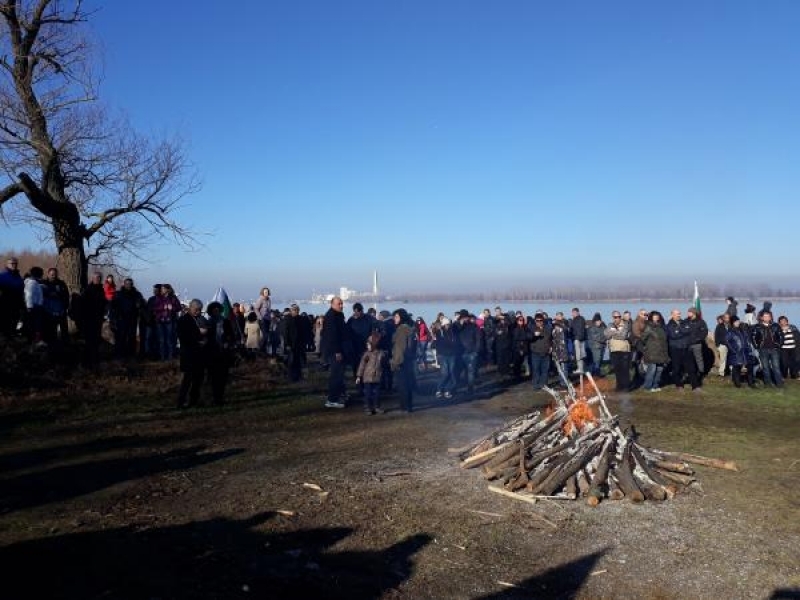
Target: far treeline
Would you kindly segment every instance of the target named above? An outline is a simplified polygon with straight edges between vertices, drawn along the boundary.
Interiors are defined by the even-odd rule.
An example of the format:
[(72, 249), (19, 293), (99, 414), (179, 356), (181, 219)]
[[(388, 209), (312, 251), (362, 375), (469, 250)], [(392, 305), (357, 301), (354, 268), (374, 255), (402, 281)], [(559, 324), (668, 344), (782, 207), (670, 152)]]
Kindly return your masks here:
[[(393, 295), (391, 299), (409, 302), (465, 302), (488, 303), (509, 302), (522, 303), (545, 302), (560, 302), (589, 303), (611, 301), (650, 301), (691, 300), (694, 292), (693, 282), (688, 285), (665, 284), (661, 285), (614, 285), (606, 284), (590, 287), (568, 286), (553, 286), (532, 290), (517, 289), (508, 291), (503, 291), (444, 293), (439, 292), (400, 294)], [(721, 285), (708, 284), (699, 286), (701, 301), (721, 301), (730, 296), (740, 301), (751, 302), (777, 298), (786, 299), (800, 299), (800, 288), (789, 286), (776, 286), (764, 283), (740, 283)]]

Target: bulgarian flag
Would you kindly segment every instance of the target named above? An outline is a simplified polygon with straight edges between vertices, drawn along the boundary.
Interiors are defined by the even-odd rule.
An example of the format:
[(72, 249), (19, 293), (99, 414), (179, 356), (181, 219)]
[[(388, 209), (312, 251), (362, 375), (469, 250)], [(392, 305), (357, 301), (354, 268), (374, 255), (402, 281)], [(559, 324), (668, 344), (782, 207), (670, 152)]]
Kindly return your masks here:
[(702, 318), (702, 313), (701, 302), (698, 288), (697, 281), (694, 282), (694, 287), (693, 306), (697, 313), (698, 318)]
[(231, 317), (232, 313), (232, 306), (226, 291), (220, 286), (214, 295), (211, 300), (211, 302), (218, 302), (222, 305), (223, 309), (222, 314), (223, 318), (227, 319)]

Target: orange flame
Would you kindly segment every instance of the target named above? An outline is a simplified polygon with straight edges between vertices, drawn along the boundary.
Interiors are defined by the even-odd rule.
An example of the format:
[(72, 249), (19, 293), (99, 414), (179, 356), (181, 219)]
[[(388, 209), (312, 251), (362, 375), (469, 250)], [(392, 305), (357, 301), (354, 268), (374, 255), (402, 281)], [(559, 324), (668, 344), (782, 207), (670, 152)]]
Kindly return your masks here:
[(588, 423), (596, 423), (598, 420), (592, 408), (588, 403), (585, 397), (581, 397), (574, 403), (570, 406), (567, 418), (563, 426), (564, 435), (571, 435), (575, 430), (580, 434)]

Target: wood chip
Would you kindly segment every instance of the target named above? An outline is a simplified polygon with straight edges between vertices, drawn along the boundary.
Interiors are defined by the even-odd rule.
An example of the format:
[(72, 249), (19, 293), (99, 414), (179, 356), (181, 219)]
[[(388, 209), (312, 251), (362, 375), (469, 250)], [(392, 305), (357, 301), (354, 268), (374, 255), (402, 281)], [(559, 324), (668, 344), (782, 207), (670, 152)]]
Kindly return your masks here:
[(603, 574), (608, 572), (607, 569), (602, 569), (604, 570), (598, 570), (590, 573), (590, 576), (593, 576)]
[(312, 483), (304, 483), (302, 484), (304, 488), (313, 490), (318, 492), (322, 492), (324, 490), (318, 484)]
[(288, 517), (292, 517), (296, 514), (294, 511), (286, 510), (276, 510), (277, 514)]
[(485, 516), (495, 517), (502, 518), (506, 516), (507, 515), (502, 514), (489, 512), (485, 511), (470, 509), (464, 509), (468, 512)]

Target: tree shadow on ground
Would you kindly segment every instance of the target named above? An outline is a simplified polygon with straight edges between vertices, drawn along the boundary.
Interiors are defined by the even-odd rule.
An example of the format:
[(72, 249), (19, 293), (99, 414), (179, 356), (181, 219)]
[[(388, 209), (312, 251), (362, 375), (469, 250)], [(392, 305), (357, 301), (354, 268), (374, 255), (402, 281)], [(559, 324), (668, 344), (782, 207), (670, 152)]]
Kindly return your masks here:
[[(5, 569), (4, 590), (13, 598), (174, 598), (328, 598), (373, 599), (396, 587), (409, 578), (413, 571), (413, 555), (433, 540), (428, 534), (413, 535), (385, 549), (374, 551), (327, 551), (354, 531), (349, 528), (309, 529), (283, 533), (263, 533), (255, 529), (276, 515), (264, 513), (241, 521), (222, 518), (137, 531), (134, 527), (68, 534), (13, 544), (0, 549), (0, 562)], [(31, 569), (37, 569), (44, 576), (30, 578)]]
[(94, 492), (121, 482), (169, 471), (186, 470), (242, 453), (244, 449), (239, 448), (215, 452), (204, 452), (205, 446), (193, 446), (164, 453), (133, 457), (107, 459), (53, 467), (40, 471), (0, 479), (0, 512), (8, 512), (64, 500)]
[(779, 589), (775, 589), (771, 595), (769, 596), (769, 600), (800, 600), (800, 588), (781, 588)]
[(512, 587), (480, 598), (475, 600), (509, 600), (537, 598), (569, 599), (574, 598), (589, 576), (598, 560), (606, 553), (608, 549), (604, 549), (550, 569), (538, 575), (530, 577)]
[(152, 447), (164, 442), (175, 444), (177, 438), (173, 435), (167, 438), (160, 437), (132, 435), (126, 436), (117, 435), (108, 437), (103, 437), (76, 444), (65, 444), (31, 449), (0, 455), (0, 472), (7, 474), (12, 471), (23, 470), (56, 461), (65, 461), (87, 455), (94, 457), (100, 453), (129, 448), (145, 448)]

